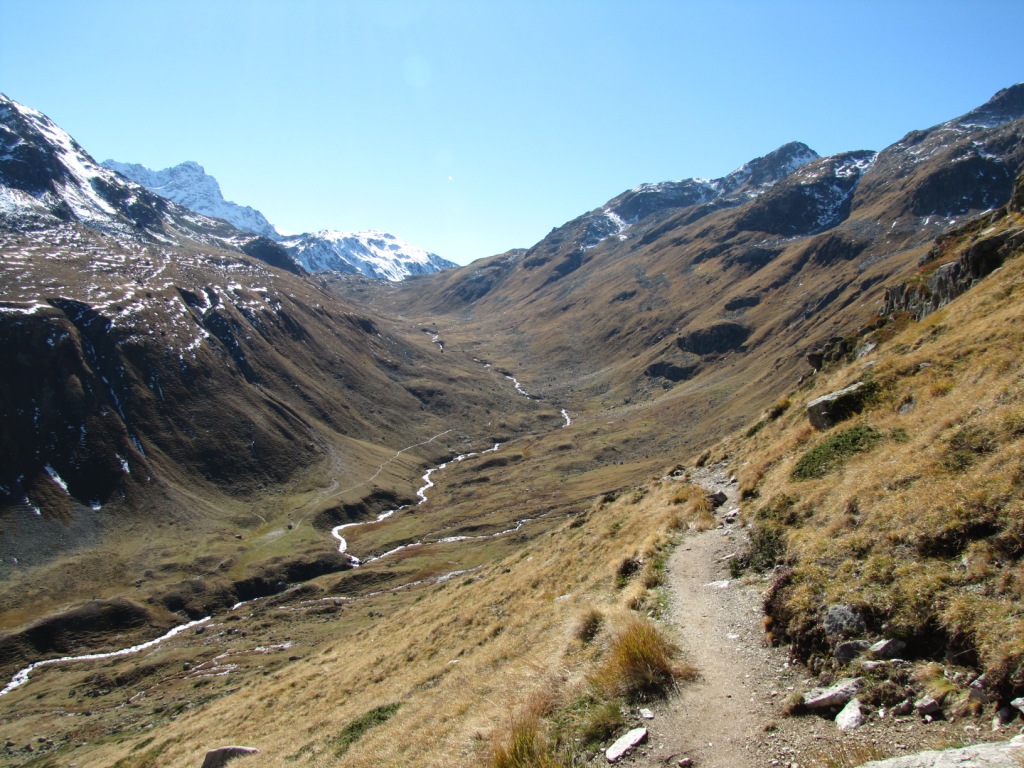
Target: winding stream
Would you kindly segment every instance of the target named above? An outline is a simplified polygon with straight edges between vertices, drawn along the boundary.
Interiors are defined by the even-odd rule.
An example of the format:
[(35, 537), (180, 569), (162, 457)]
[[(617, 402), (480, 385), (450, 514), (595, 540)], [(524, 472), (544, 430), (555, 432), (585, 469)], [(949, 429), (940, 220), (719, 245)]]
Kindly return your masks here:
[[(377, 555), (361, 559), (348, 552), (348, 541), (340, 534), (345, 529), (382, 522), (412, 505), (405, 505), (382, 513), (373, 520), (339, 525), (331, 530), (331, 536), (339, 542), (338, 552), (348, 557), (354, 567), (372, 563), (408, 549), (435, 543), (449, 543), (494, 538), (517, 532), (534, 518), (525, 518), (517, 521), (513, 527), (495, 533), (472, 536), (453, 536), (431, 540), (424, 539), (397, 547)], [(81, 661), (102, 660), (135, 654), (156, 646), (192, 628), (211, 620), (212, 615), (179, 625), (159, 637), (130, 647), (114, 651), (46, 659), (35, 662), (18, 671), (0, 692), (0, 698), (27, 683), (33, 671), (44, 666)], [(431, 478), (434, 473), (443, 470), (452, 464), (474, 457), (499, 451), (501, 444), (496, 442), (493, 447), (484, 451), (461, 454), (426, 471), (422, 477), (424, 484), (417, 490), (418, 506), (427, 502), (427, 491), (435, 485)], [(384, 467), (405, 452), (429, 443), (453, 430), (447, 430), (424, 441), (399, 450), (379, 467), (372, 478), (345, 490), (351, 490), (375, 479), (383, 471)], [(531, 399), (536, 399), (525, 390), (516, 378), (508, 374), (503, 374), (507, 379), (511, 380), (518, 394)], [(452, 572), (428, 581), (438, 583), (475, 570), (476, 568)], [(363, 599), (384, 593), (377, 592), (355, 598), (339, 597), (322, 598), (321, 601)], [(573, 421), (564, 407), (560, 412), (564, 420), (563, 428), (570, 426)], [(426, 582), (421, 580), (402, 585), (384, 592), (406, 589)], [(443, 350), (441, 341), (435, 336), (432, 340)], [(232, 610), (246, 604), (238, 603)]]
[(191, 628), (209, 621), (212, 617), (208, 616), (201, 619), (177, 626), (158, 638), (127, 648), (115, 651), (47, 659), (33, 663), (16, 673), (11, 680), (0, 692), (0, 696), (5, 695), (28, 682), (31, 672), (40, 667), (54, 664), (81, 661), (101, 660), (134, 654), (155, 646)]
[[(348, 557), (354, 567), (376, 561), (408, 548), (419, 546), (428, 543), (423, 540), (409, 544), (400, 546), (376, 556), (364, 559), (360, 559), (348, 552), (348, 544), (346, 539), (341, 535), (341, 531), (350, 528), (378, 523), (411, 506), (404, 505), (381, 513), (374, 520), (338, 525), (332, 529), (331, 534), (339, 543), (338, 552)], [(473, 452), (459, 455), (448, 461), (426, 471), (422, 478), (425, 484), (417, 490), (418, 501), (417, 506), (421, 505), (427, 501), (426, 491), (435, 486), (430, 475), (446, 468), (450, 464), (460, 462), (469, 458), (498, 451), (501, 443), (496, 443), (493, 447), (481, 452)]]

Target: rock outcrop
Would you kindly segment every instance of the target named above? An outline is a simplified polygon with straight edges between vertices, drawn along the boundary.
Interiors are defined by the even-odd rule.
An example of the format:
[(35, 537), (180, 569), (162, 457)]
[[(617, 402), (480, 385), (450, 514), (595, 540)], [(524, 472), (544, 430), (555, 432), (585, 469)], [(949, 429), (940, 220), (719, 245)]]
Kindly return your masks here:
[(957, 749), (929, 751), (861, 764), (860, 768), (962, 768), (967, 765), (976, 768), (1018, 768), (1024, 755), (1024, 737), (1018, 736), (1009, 742), (979, 744)]
[(260, 751), (256, 748), (241, 746), (227, 746), (209, 750), (206, 754), (204, 761), (201, 768), (221, 768), (235, 758), (257, 753)]
[(810, 402), (807, 406), (807, 415), (812, 426), (819, 430), (825, 430), (861, 411), (864, 405), (868, 390), (864, 382), (856, 382), (848, 387), (822, 396)]

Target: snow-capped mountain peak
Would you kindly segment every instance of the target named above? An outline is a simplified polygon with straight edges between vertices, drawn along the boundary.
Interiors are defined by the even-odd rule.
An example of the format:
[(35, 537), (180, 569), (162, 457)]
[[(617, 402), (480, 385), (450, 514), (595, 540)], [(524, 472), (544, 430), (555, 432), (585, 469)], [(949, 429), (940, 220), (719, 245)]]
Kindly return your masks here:
[(102, 167), (67, 133), (39, 111), (20, 104), (0, 94), (0, 216), (23, 220), (77, 220), (102, 229), (126, 231), (155, 219), (156, 198), (137, 185), (126, 185), (111, 171)]
[(219, 183), (215, 177), (206, 173), (205, 169), (198, 162), (188, 161), (172, 167), (154, 171), (140, 164), (119, 162), (112, 160), (105, 160), (102, 165), (147, 188), (151, 191), (199, 213), (226, 221), (241, 231), (275, 238), (279, 235), (273, 226), (260, 211), (224, 199)]
[(392, 234), (376, 230), (352, 233), (328, 229), (295, 235), (278, 232), (260, 211), (224, 199), (218, 181), (197, 162), (187, 161), (173, 167), (155, 171), (138, 164), (107, 160), (102, 164), (159, 195), (204, 215), (225, 220), (241, 231), (262, 235), (280, 243), (298, 265), (311, 272), (332, 271), (363, 274), (367, 276), (392, 281), (399, 281), (411, 275), (424, 274), (458, 266), (453, 263), (408, 243)]
[(279, 243), (309, 272), (326, 271), (357, 272), (370, 277), (398, 281), (410, 275), (424, 274), (457, 266), (452, 262), (410, 244), (390, 233), (374, 230), (353, 233), (334, 230), (322, 230), (317, 232), (282, 238)]

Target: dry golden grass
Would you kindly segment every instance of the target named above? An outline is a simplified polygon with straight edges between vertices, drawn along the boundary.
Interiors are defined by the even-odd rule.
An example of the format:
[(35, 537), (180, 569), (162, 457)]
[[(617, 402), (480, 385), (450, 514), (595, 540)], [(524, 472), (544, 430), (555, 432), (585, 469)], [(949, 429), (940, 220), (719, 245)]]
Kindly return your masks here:
[[(128, 758), (126, 765), (195, 766), (206, 749), (226, 743), (245, 743), (259, 748), (261, 767), (336, 766), (338, 745), (346, 741), (345, 766), (523, 764), (524, 755), (540, 754), (557, 762), (525, 764), (557, 765), (565, 747), (564, 733), (604, 734), (615, 720), (617, 694), (597, 694), (588, 680), (607, 658), (619, 659), (600, 675), (608, 691), (650, 695), (668, 685), (681, 668), (667, 660), (673, 647), (644, 631), (656, 625), (623, 612), (615, 569), (606, 566), (634, 556), (645, 564), (629, 578), (626, 588), (647, 591), (647, 565), (666, 552), (673, 529), (688, 522), (672, 500), (683, 485), (673, 481), (652, 483), (641, 493), (624, 493), (616, 501), (596, 500), (584, 514), (571, 516), (463, 577), (358, 602), (329, 613), (259, 609), (232, 627), (249, 632), (277, 621), (268, 631), (286, 632), (302, 660), (268, 667), (265, 674), (250, 675), (195, 708), (185, 708), (154, 731), (130, 729), (75, 751), (79, 766), (106, 766)], [(354, 725), (384, 705), (399, 705), (351, 738)], [(632, 647), (636, 660), (618, 646)], [(212, 625), (205, 637), (221, 631)]]
[(629, 700), (642, 700), (664, 695), (670, 691), (677, 681), (691, 679), (697, 674), (695, 669), (676, 660), (679, 650), (653, 621), (641, 616), (629, 615), (613, 636), (606, 654), (591, 679), (597, 689), (603, 691), (610, 697), (619, 696)]
[[(1024, 445), (1021, 428), (1024, 405), (1024, 377), (1020, 363), (1024, 340), (1018, 297), (1024, 288), (1024, 259), (1017, 257), (948, 307), (887, 337), (868, 358), (822, 372), (812, 386), (791, 395), (795, 406), (751, 434), (731, 438), (722, 449), (745, 467), (740, 473), (755, 546), (747, 562), (761, 555), (766, 566), (786, 562), (793, 570), (769, 601), (774, 631), (793, 641), (798, 654), (808, 657), (824, 650), (818, 623), (822, 606), (845, 602), (864, 609), (871, 632), (906, 638), (916, 656), (940, 658), (945, 652), (986, 671), (999, 681), (1019, 680), (1024, 671), (1024, 612), (1020, 609), (1024, 587)], [(862, 414), (819, 435), (808, 426), (802, 406), (815, 397), (864, 379), (877, 385), (877, 397)], [(872, 437), (846, 452), (836, 439), (852, 428)]]

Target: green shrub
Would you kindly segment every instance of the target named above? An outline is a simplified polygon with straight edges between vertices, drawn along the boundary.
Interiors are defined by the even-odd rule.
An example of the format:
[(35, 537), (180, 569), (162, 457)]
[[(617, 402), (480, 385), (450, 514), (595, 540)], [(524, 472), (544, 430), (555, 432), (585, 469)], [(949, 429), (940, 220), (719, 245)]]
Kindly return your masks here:
[(998, 442), (995, 435), (991, 430), (978, 426), (964, 426), (955, 432), (950, 438), (944, 463), (947, 468), (953, 471), (963, 471), (970, 467), (979, 456), (994, 452), (998, 447)]
[(392, 703), (377, 707), (350, 721), (333, 741), (336, 756), (341, 756), (348, 750), (350, 746), (364, 735), (370, 729), (386, 722), (397, 712), (401, 705), (400, 703)]
[(882, 440), (882, 434), (871, 426), (863, 424), (848, 428), (830, 436), (806, 452), (797, 463), (792, 472), (792, 478), (797, 481), (823, 477), (842, 466), (850, 457), (869, 450)]

